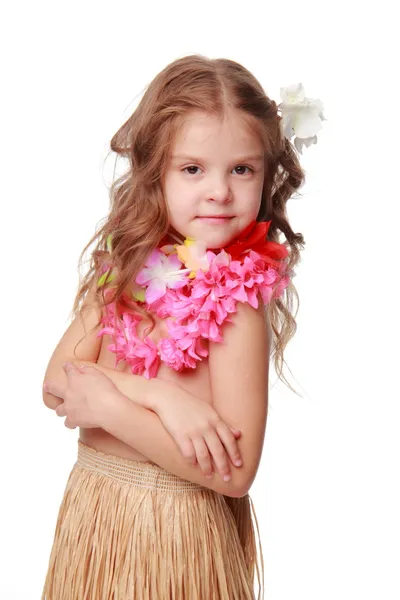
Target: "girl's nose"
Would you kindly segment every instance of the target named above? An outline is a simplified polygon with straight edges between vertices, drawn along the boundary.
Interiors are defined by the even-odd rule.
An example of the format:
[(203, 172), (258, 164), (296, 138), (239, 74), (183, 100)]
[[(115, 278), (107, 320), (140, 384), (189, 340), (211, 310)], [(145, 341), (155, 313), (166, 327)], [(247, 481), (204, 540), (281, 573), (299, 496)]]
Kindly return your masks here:
[(215, 178), (213, 182), (208, 191), (208, 196), (209, 200), (214, 201), (221, 203), (225, 203), (230, 201), (231, 197), (231, 191), (227, 179), (221, 177), (219, 178)]

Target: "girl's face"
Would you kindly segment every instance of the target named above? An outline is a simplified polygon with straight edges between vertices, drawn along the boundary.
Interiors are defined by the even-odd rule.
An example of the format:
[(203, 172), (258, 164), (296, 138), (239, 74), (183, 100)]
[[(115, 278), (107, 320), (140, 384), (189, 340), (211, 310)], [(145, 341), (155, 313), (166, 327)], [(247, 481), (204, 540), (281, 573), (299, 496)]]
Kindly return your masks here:
[(163, 182), (163, 189), (169, 213), (170, 224), (175, 231), (183, 237), (189, 237), (203, 240), (209, 248), (220, 248), (231, 242), (250, 222), (256, 218), (260, 208), (264, 177), (264, 152), (262, 143), (237, 109), (229, 109), (223, 120), (200, 111), (192, 111), (185, 120), (171, 146)]

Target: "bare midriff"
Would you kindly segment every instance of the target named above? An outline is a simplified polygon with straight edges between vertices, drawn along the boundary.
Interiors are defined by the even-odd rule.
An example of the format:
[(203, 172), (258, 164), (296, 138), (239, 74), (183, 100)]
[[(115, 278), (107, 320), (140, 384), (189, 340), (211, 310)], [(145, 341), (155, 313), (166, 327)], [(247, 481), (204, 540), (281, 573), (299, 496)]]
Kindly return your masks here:
[[(167, 381), (173, 381), (205, 402), (212, 404), (208, 360), (199, 361), (195, 369), (186, 369), (180, 372), (176, 371), (161, 362), (156, 378)], [(152, 462), (150, 458), (124, 443), (101, 428), (80, 429), (79, 437), (82, 442), (101, 452), (141, 462)], [(108, 350), (107, 346), (113, 342), (111, 336), (105, 335), (101, 337), (101, 347), (97, 363), (111, 369), (115, 368), (115, 354)], [(156, 343), (166, 333), (165, 322), (155, 316), (156, 326), (149, 336)], [(119, 364), (118, 370), (124, 372), (131, 373), (129, 365)], [(143, 320), (138, 327), (138, 334), (140, 335), (146, 325)], [(135, 387), (134, 378), (132, 376), (132, 395), (134, 396)]]

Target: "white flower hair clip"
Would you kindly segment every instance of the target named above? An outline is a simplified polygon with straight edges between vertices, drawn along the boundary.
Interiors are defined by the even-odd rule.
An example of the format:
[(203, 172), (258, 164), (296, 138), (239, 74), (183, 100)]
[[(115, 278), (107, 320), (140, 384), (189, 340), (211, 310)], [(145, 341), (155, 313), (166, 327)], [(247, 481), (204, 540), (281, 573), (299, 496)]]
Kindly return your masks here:
[(311, 145), (317, 143), (317, 133), (321, 130), (323, 120), (327, 120), (323, 114), (324, 107), (322, 102), (318, 99), (306, 98), (302, 83), (298, 83), (280, 89), (281, 103), (277, 106), (281, 111), (281, 118), (280, 122), (281, 132), (283, 136), (290, 140), (294, 136), (293, 144), (301, 155), (303, 146), (309, 147)]

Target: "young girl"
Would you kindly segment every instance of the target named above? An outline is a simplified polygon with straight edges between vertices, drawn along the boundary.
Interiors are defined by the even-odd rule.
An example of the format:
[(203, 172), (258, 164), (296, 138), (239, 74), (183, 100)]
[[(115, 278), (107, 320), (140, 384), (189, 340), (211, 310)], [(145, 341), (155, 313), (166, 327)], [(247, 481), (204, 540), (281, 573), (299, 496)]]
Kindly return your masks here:
[[(291, 281), (305, 239), (290, 229), (285, 203), (304, 182), (304, 174), (290, 139), (296, 133), (295, 148), (314, 143), (323, 116), (321, 102), (305, 99), (301, 85), (285, 89), (281, 106), (268, 98), (256, 78), (236, 62), (193, 55), (177, 60), (165, 68), (149, 85), (137, 109), (113, 137), (110, 148), (119, 155), (129, 159), (129, 170), (111, 186), (111, 210), (105, 223), (84, 249), (97, 240), (90, 268), (82, 282), (73, 307), (75, 318), (52, 354), (45, 376), (43, 400), (71, 428), (79, 427), (78, 456), (69, 477), (60, 507), (42, 600), (218, 600), (253, 600), (255, 571), (263, 598), (263, 569), (261, 545), (257, 546), (252, 517), (257, 521), (248, 492), (254, 480), (261, 457), (267, 418), (269, 358), (274, 350), (276, 371), (282, 379), (283, 350), (296, 329), (291, 300), (297, 293)], [(279, 230), (285, 234), (285, 243), (278, 243)]]

